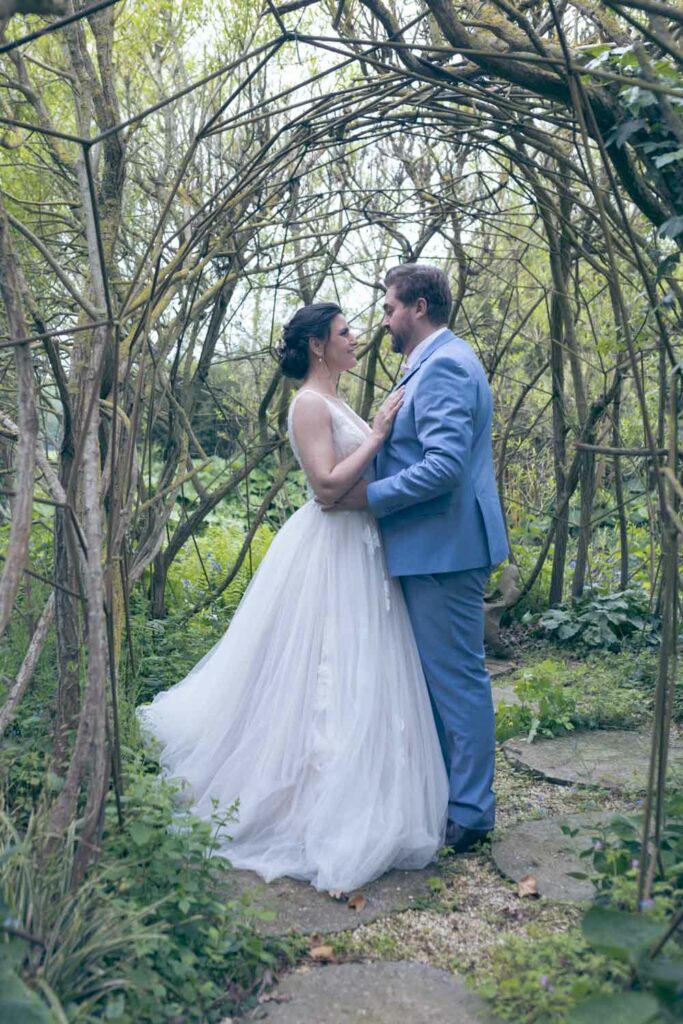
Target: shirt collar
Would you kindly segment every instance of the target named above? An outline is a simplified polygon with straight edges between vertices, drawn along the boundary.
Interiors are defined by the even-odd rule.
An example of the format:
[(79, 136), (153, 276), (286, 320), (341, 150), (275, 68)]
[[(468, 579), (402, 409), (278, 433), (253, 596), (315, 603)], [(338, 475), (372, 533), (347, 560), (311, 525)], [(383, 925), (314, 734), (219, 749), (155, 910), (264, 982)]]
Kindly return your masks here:
[(406, 359), (405, 363), (407, 370), (411, 370), (415, 366), (425, 350), (448, 326), (444, 324), (438, 328), (424, 339), (414, 348)]

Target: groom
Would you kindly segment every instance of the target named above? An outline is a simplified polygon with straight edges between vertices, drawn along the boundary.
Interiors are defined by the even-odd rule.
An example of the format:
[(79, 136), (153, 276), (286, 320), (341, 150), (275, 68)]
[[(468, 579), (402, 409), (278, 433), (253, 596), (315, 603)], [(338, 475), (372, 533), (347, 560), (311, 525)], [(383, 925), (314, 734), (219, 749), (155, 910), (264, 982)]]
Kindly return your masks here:
[(468, 343), (453, 334), (447, 326), (452, 301), (447, 278), (440, 270), (426, 265), (405, 264), (387, 272), (383, 323), (390, 333), (394, 351), (403, 353), (405, 374), (400, 382), (406, 393), (390, 435), (375, 461), (375, 482), (360, 481), (335, 507), (351, 509), (368, 508), (376, 517), (382, 533), (389, 572), (400, 580), (424, 669), (450, 785), (446, 844), (460, 853), (484, 838), (494, 825), (495, 805), (493, 786), (495, 746), (494, 715), (489, 679), (484, 662), (483, 598), (490, 569), (508, 556), (508, 543), (494, 476), (491, 434), (492, 398), (484, 370)]

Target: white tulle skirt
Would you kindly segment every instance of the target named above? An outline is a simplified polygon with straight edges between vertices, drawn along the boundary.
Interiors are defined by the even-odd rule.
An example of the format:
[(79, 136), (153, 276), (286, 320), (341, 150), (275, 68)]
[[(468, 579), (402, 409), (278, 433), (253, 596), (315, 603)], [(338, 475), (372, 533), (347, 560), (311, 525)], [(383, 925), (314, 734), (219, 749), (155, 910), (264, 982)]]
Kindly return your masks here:
[(318, 889), (350, 892), (392, 868), (422, 868), (434, 859), (444, 836), (448, 796), (447, 780), (425, 682), (400, 586), (388, 576), (375, 520), (366, 512), (325, 513), (310, 500), (279, 531), (254, 577), (225, 635), (181, 682), (140, 709), (141, 722), (161, 742), (161, 763), (169, 774), (186, 780), (196, 813), (209, 818), (215, 801), (225, 810), (238, 799), (238, 814), (223, 852), (236, 867), (252, 869), (268, 881), (282, 875), (307, 880)]

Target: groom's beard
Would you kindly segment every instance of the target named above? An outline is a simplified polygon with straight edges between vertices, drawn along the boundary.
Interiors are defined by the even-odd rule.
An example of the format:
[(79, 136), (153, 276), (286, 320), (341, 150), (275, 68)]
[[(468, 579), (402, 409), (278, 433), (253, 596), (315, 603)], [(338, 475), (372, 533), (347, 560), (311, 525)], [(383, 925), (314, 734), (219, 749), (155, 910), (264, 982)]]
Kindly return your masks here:
[(407, 339), (400, 333), (395, 332), (391, 334), (391, 346), (393, 352), (402, 354), (405, 348), (408, 339)]

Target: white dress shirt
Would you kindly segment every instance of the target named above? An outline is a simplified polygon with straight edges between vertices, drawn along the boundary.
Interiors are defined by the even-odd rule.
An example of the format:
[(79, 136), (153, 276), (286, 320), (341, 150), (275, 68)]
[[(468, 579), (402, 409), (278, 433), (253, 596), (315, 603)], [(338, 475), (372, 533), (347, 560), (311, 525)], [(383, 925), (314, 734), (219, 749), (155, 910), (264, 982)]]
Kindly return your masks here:
[(421, 341), (409, 354), (402, 364), (401, 369), (405, 374), (415, 367), (426, 348), (447, 328), (447, 324), (444, 324)]

